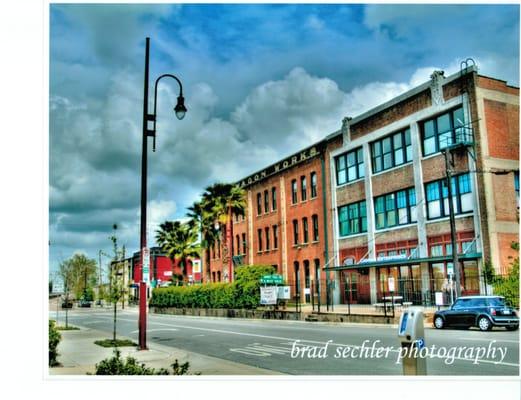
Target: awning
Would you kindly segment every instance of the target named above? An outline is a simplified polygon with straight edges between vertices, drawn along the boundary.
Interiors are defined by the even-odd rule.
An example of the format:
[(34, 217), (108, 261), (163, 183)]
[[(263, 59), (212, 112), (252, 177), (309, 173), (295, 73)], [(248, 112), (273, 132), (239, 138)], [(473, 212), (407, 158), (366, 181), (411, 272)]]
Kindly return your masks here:
[[(369, 261), (347, 265), (327, 267), (322, 269), (329, 271), (334, 271), (358, 269), (363, 269), (373, 267), (398, 266), (416, 264), (427, 262), (431, 263), (448, 261), (452, 261), (452, 255), (446, 255), (448, 256), (443, 256), (420, 258), (385, 260), (381, 260)], [(458, 254), (458, 260), (461, 261), (473, 260), (482, 258), (482, 253), (468, 253), (466, 254)]]

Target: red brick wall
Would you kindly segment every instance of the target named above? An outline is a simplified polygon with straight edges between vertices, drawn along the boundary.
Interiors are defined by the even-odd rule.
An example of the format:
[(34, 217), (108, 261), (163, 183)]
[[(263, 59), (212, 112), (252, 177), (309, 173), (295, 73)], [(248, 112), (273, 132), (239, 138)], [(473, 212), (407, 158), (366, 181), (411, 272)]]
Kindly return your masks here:
[(488, 137), (489, 153), (491, 157), (515, 160), (519, 160), (519, 106), (496, 101), (484, 99), (484, 105)]
[(422, 92), (388, 108), (370, 117), (351, 126), (351, 139), (353, 140), (403, 118), (431, 105), (431, 97), (430, 88)]
[(517, 212), (516, 197), (514, 187), (514, 178), (512, 173), (507, 175), (492, 175), (493, 190), (496, 215), (496, 220), (503, 221), (518, 222), (517, 217)]
[(519, 254), (511, 248), (511, 243), (515, 242), (519, 243), (519, 235), (507, 233), (498, 233), (498, 241), (500, 256), (500, 266), (493, 266), (502, 274), (506, 274), (509, 270), (514, 257), (518, 257)]
[(412, 165), (408, 165), (381, 174), (373, 177), (372, 180), (372, 189), (374, 197), (406, 188), (410, 187), (414, 187), (414, 174)]
[[(445, 167), (445, 160), (444, 155), (440, 153), (439, 155), (434, 157), (428, 158), (422, 161), (422, 168), (423, 180), (425, 183), (440, 179), (445, 178), (446, 174)], [(452, 174), (454, 175), (468, 171), (468, 156), (466, 152), (464, 153), (454, 154), (454, 166)]]
[(365, 198), (365, 184), (364, 180), (362, 180), (357, 182), (340, 187), (337, 191), (336, 196), (337, 196), (336, 201), (339, 207), (340, 206), (364, 200)]
[(515, 95), (519, 95), (519, 88), (507, 85), (505, 81), (483, 76), (477, 76), (477, 85), (481, 88), (492, 90), (500, 91), (506, 93)]

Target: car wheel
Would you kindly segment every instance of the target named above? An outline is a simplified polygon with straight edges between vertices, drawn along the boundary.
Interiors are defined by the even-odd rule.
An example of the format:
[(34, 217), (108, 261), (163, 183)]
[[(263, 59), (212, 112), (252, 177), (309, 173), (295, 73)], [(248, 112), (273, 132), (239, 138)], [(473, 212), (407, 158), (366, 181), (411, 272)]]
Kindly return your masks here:
[(505, 328), (509, 331), (515, 331), (519, 329), (519, 326), (508, 326)]
[(483, 316), (478, 319), (478, 326), (481, 331), (487, 331), (491, 329), (492, 327), (492, 325), (489, 319), (488, 318)]
[(436, 329), (443, 329), (445, 324), (443, 318), (439, 316), (434, 319), (434, 325)]

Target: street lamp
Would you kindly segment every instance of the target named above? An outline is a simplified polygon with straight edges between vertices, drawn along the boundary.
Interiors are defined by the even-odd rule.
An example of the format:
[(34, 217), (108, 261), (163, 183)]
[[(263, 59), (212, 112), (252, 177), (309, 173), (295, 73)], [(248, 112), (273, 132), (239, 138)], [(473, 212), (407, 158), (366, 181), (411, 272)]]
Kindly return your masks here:
[[(180, 90), (176, 105), (174, 109), (176, 116), (179, 120), (183, 119), (187, 111), (185, 107), (181, 81), (175, 76), (171, 74), (163, 74), (156, 79), (154, 89), (154, 97), (153, 114), (149, 114), (148, 109), (149, 58), (150, 38), (146, 37), (146, 43), (144, 83), (143, 122), (142, 155), (141, 194), (140, 240), (141, 258), (141, 280), (139, 284), (139, 320), (138, 324), (139, 334), (139, 346), (140, 350), (147, 350), (146, 341), (146, 299), (146, 290), (148, 279), (145, 280), (144, 272), (145, 250), (147, 246), (146, 233), (146, 213), (147, 191), (147, 140), (149, 136), (153, 137), (153, 151), (155, 151), (156, 125), (157, 109), (157, 88), (159, 80), (165, 77), (169, 77), (174, 79), (178, 83)], [(148, 121), (154, 122), (152, 129), (148, 129)]]

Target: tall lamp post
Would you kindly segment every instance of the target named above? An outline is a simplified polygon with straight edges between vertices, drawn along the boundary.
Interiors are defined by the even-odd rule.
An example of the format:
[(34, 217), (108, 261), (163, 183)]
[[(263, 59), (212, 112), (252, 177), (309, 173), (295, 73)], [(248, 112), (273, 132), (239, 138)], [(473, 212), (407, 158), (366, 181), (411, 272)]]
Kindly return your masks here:
[[(176, 76), (169, 74), (163, 74), (156, 79), (154, 89), (154, 98), (153, 113), (149, 115), (148, 108), (149, 58), (150, 38), (146, 37), (146, 43), (144, 83), (143, 122), (142, 154), (141, 193), (140, 243), (141, 255), (141, 280), (139, 284), (139, 319), (138, 323), (139, 335), (139, 346), (140, 350), (146, 350), (146, 324), (147, 302), (146, 290), (149, 279), (145, 277), (144, 270), (145, 255), (147, 246), (146, 231), (146, 218), (147, 212), (146, 208), (147, 196), (147, 143), (148, 137), (153, 137), (153, 151), (155, 151), (157, 96), (157, 88), (159, 80), (165, 77), (170, 77), (177, 81), (180, 89), (180, 93), (177, 99), (177, 104), (174, 109), (176, 116), (179, 120), (183, 119), (187, 110), (184, 104), (184, 100), (181, 81)], [(147, 128), (149, 120), (153, 123), (151, 129)]]

